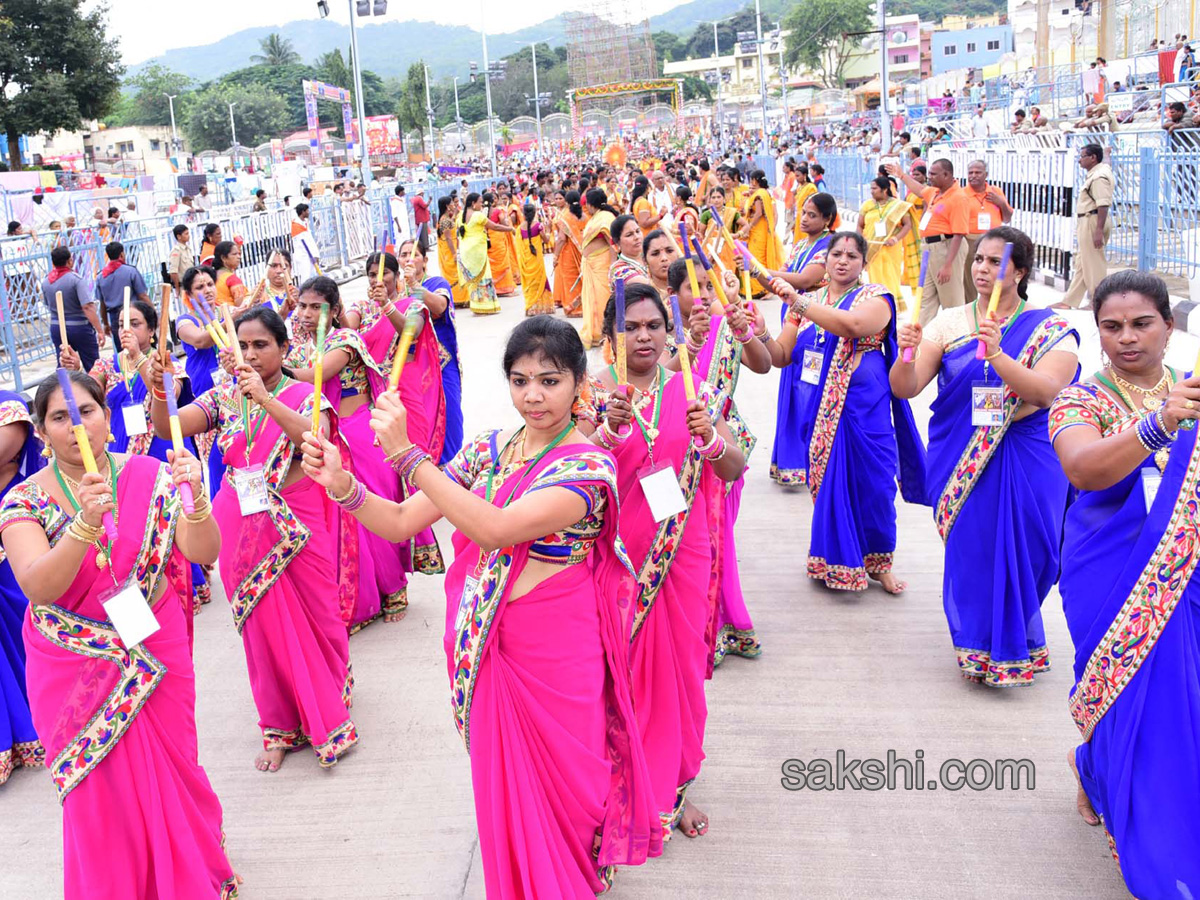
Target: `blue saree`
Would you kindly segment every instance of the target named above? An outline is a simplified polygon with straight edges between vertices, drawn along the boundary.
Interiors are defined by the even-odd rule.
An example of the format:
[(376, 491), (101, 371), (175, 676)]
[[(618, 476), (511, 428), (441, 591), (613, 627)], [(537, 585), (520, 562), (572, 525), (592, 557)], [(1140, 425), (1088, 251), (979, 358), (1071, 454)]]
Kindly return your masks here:
[(895, 494), (898, 481), (906, 501), (926, 503), (924, 449), (907, 400), (898, 400), (892, 393), (887, 375), (897, 355), (894, 299), (879, 285), (872, 284), (848, 290), (833, 306), (849, 312), (856, 304), (878, 297), (886, 299), (892, 315), (885, 329), (872, 337), (848, 340), (823, 331), (813, 346), (823, 353), (819, 385), (814, 385), (814, 414), (805, 420), (803, 440), (808, 450), (808, 481), (814, 500), (807, 574), (833, 589), (859, 591), (867, 589), (869, 576), (890, 573), (896, 542)]
[[(1059, 574), (1059, 551), (1069, 486), (1047, 435), (1048, 410), (1042, 409), (1017, 422), (1012, 420), (1022, 402), (1011, 389), (1004, 389), (1003, 425), (974, 427), (971, 423), (973, 382), (1002, 383), (991, 367), (975, 358), (977, 338), (971, 333), (945, 345), (938, 377), (939, 394), (931, 407), (928, 450), (928, 482), (935, 521), (945, 545), (943, 603), (962, 676), (995, 687), (1032, 684), (1034, 673), (1050, 669), (1040, 607)], [(1064, 319), (1048, 309), (1019, 312), (1004, 332), (1000, 346), (1008, 355), (1029, 369), (1066, 337), (1077, 336)]]
[[(28, 603), (0, 549), (0, 785), (6, 781), (16, 766), (34, 767), (44, 764), (44, 751), (32, 723), (25, 678), (26, 660), (21, 628)], [(21, 395), (7, 391), (0, 391), (0, 427), (25, 423), (26, 440), (17, 455), (18, 469), (9, 482), (0, 488), (0, 501), (6, 496), (9, 490), (40, 469), (45, 464), (40, 455), (41, 443), (34, 434), (28, 409)]]
[[(807, 349), (811, 349), (816, 336), (816, 331), (807, 320), (799, 332), (790, 364), (780, 371), (777, 405), (776, 428), (769, 474), (771, 479), (784, 486), (807, 484), (808, 447), (803, 435), (806, 425), (811, 426), (811, 417), (815, 412), (816, 386), (803, 382), (801, 378), (803, 353)], [(793, 250), (786, 266), (787, 272), (798, 273), (811, 264), (823, 264), (832, 236), (826, 232), (811, 244), (799, 244)], [(788, 309), (784, 303), (781, 310), (781, 324), (786, 317)]]
[[(1153, 456), (1115, 485), (1101, 491), (1081, 491), (1066, 516), (1060, 592), (1075, 651), (1071, 713), (1084, 738), (1074, 755), (1082, 784), (1104, 826), (1130, 893), (1144, 898), (1200, 896), (1200, 831), (1192, 824), (1200, 805), (1200, 585), (1195, 577), (1200, 538), (1194, 513), (1200, 503), (1200, 463), (1195, 430), (1181, 430), (1166, 462), (1158, 492), (1148, 513), (1142, 486), (1142, 470), (1158, 471)], [(1134, 427), (1138, 419), (1093, 384), (1081, 384), (1065, 388), (1051, 409), (1051, 440), (1067, 428), (1088, 424), (1107, 436)]]
[[(214, 376), (221, 371), (218, 352), (214, 347), (198, 348), (185, 341), (181, 341), (186, 355), (185, 368), (193, 397), (202, 396), (215, 386)], [(208, 482), (211, 496), (215, 497), (224, 478), (225, 468), (222, 454), (216, 446), (216, 442), (207, 435), (201, 436), (201, 443), (205, 445), (201, 458), (207, 457), (208, 473)], [(203, 330), (203, 324), (195, 315), (181, 315), (176, 319), (177, 324), (186, 321)]]
[(444, 465), (456, 456), (463, 442), (462, 381), (457, 335), (454, 317), (454, 306), (452, 289), (448, 281), (441, 277), (435, 276), (424, 279), (422, 285), (428, 292), (441, 294), (447, 298), (448, 304), (443, 315), (433, 320), (433, 327), (440, 346), (439, 355), (441, 359), (443, 389), (445, 394), (446, 430), (442, 453), (438, 465)]

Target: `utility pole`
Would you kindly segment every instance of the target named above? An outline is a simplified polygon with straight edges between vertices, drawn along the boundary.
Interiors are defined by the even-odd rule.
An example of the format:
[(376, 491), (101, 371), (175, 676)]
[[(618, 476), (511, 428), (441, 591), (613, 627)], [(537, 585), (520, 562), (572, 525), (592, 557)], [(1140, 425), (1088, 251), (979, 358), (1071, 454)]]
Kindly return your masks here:
[(891, 136), (892, 126), (889, 111), (889, 97), (890, 91), (888, 65), (888, 49), (889, 43), (886, 22), (886, 7), (885, 0), (877, 0), (881, 55), (881, 83), (880, 120), (880, 147), (881, 153), (885, 153), (891, 148), (892, 140)]
[(779, 62), (778, 67), (781, 83), (782, 99), (784, 114), (784, 124), (785, 130), (790, 130), (790, 114), (788, 106), (788, 93), (787, 76), (784, 65), (784, 43), (782, 31), (782, 21), (777, 24), (776, 32), (778, 41), (778, 46)]
[(484, 26), (484, 2), (481, 0), (481, 29), (485, 85), (486, 107), (488, 126), (490, 165), (491, 178), (495, 180), (497, 173), (495, 142), (493, 120), (492, 101), (490, 87), (489, 59), (487, 46), (486, 33)]
[(179, 95), (174, 95), (164, 94), (167, 98), (169, 102), (170, 117), (172, 133), (172, 149), (177, 152), (179, 144), (177, 133), (175, 117), (173, 107), (173, 100)]
[(761, 152), (765, 155), (768, 151), (767, 126), (767, 97), (764, 71), (763, 52), (762, 21), (760, 5), (760, 0), (755, 0), (758, 76), (760, 87), (760, 98), (762, 113), (762, 131)]
[(237, 146), (236, 129), (234, 119), (233, 110), (237, 103), (238, 102), (229, 102), (228, 105), (231, 129), (231, 146), (233, 151), (235, 164), (236, 162), (236, 150)]
[(537, 125), (538, 141), (538, 157), (540, 161), (544, 157), (542, 123), (540, 114), (541, 96), (539, 92), (537, 71), (536, 50), (536, 42), (531, 42), (532, 63), (533, 67), (534, 97), (534, 105)]
[[(352, 70), (359, 127), (359, 150), (361, 178), (364, 184), (370, 184), (371, 177), (366, 136), (366, 125), (361, 74), (361, 69), (356, 30), (355, 0), (348, 0), (348, 4), (350, 19), (350, 27), (352, 62)], [(346, 135), (348, 145), (352, 141), (352, 135)]]
[(436, 166), (436, 140), (434, 131), (433, 112), (430, 95), (429, 78), (428, 66), (423, 64), (425, 80), (426, 106), (427, 117), (430, 131), (430, 140), (432, 161)]
[(718, 144), (720, 151), (724, 154), (724, 129), (723, 110), (721, 100), (721, 89), (723, 84), (719, 61), (718, 22), (714, 20), (713, 24), (714, 42), (714, 61), (717, 75), (716, 86), (717, 94), (716, 109), (718, 121)]

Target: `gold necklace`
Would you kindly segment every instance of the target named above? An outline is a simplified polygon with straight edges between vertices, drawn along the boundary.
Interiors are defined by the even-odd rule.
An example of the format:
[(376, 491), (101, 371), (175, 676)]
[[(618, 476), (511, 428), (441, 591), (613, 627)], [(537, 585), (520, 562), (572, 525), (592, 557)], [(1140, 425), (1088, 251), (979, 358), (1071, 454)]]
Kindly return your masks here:
[(1142, 407), (1149, 411), (1157, 411), (1162, 405), (1165, 399), (1154, 396), (1164, 389), (1169, 390), (1174, 384), (1173, 372), (1169, 367), (1164, 365), (1162, 375), (1156, 384), (1149, 388), (1143, 388), (1120, 377), (1117, 373), (1115, 368), (1110, 364), (1108, 368), (1112, 375), (1114, 383), (1122, 397), (1131, 410), (1136, 408), (1131, 395), (1132, 391), (1142, 395)]

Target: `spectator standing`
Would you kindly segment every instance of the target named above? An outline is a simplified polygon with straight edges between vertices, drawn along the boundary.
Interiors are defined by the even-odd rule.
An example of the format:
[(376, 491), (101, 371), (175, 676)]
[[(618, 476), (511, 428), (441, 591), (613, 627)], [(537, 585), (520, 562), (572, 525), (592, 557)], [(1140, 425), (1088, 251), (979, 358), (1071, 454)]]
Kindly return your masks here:
[(419, 236), (423, 226), (427, 226), (430, 220), (430, 214), (428, 204), (424, 196), (424, 188), (418, 187), (412, 200), (414, 225), (417, 233)]
[(181, 291), (181, 280), (184, 273), (194, 265), (194, 255), (190, 245), (190, 232), (187, 226), (183, 224), (177, 224), (172, 230), (173, 237), (175, 242), (170, 252), (167, 265), (167, 275), (176, 292)]
[(195, 208), (204, 213), (209, 212), (213, 206), (212, 198), (209, 196), (207, 184), (202, 184), (194, 198)]
[(985, 115), (985, 108), (981, 105), (976, 108), (976, 114), (972, 120), (972, 134), (975, 139), (987, 139), (990, 135), (990, 131), (989, 124)]
[(989, 185), (987, 179), (988, 171), (985, 161), (975, 160), (968, 164), (965, 194), (970, 202), (970, 214), (968, 220), (968, 231), (965, 241), (966, 245), (965, 262), (963, 270), (964, 302), (969, 303), (978, 298), (972, 270), (977, 247), (983, 235), (994, 228), (1009, 224), (1014, 212), (1001, 189)]
[(1063, 301), (1054, 304), (1055, 308), (1080, 308), (1085, 291), (1090, 301), (1098, 284), (1108, 275), (1105, 246), (1111, 234), (1109, 214), (1114, 192), (1114, 179), (1111, 167), (1103, 161), (1103, 148), (1098, 144), (1087, 144), (1080, 150), (1079, 164), (1087, 174), (1076, 201), (1077, 243), (1075, 270)]
[(60, 246), (51, 250), (51, 262), (53, 267), (41, 284), (42, 295), (49, 311), (51, 341), (56, 348), (62, 346), (57, 313), (56, 294), (61, 291), (63, 297), (64, 319), (66, 323), (67, 341), (79, 356), (85, 371), (89, 371), (99, 357), (99, 351), (104, 343), (103, 327), (97, 314), (95, 300), (86, 290), (86, 284), (72, 268), (73, 260), (69, 248)]
[(394, 196), (391, 200), (391, 212), (397, 244), (410, 238), (412, 234), (408, 203), (406, 196), (406, 188), (402, 185), (397, 185), (394, 191)]
[(139, 270), (126, 262), (124, 246), (119, 242), (114, 240), (106, 246), (105, 251), (108, 261), (96, 283), (96, 296), (103, 304), (106, 316), (106, 331), (113, 335), (118, 335), (121, 326), (120, 319), (123, 306), (125, 288), (129, 286), (132, 299), (140, 299), (146, 302), (150, 301), (146, 285)]
[(929, 187), (925, 187), (894, 165), (889, 167), (890, 174), (900, 177), (909, 190), (920, 194), (925, 210), (919, 223), (920, 236), (925, 247), (930, 253), (928, 274), (921, 300), (920, 322), (924, 326), (934, 318), (940, 309), (958, 307), (964, 304), (964, 270), (966, 263), (966, 236), (969, 230), (970, 202), (955, 178), (952, 163), (946, 158), (934, 160), (928, 169)]
[(257, 213), (267, 211), (266, 202), (266, 191), (260, 188), (254, 192), (255, 200), (251, 211)]

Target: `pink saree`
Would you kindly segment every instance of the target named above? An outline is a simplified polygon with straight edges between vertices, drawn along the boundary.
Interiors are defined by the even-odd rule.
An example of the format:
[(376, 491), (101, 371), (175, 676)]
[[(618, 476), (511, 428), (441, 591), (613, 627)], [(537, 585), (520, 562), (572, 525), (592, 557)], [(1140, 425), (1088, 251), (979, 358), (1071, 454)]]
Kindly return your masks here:
[[(243, 516), (230, 477), (213, 503), (223, 537), (219, 570), (247, 658), (250, 685), (260, 719), (264, 748), (294, 750), (311, 743), (321, 766), (330, 767), (358, 740), (349, 712), (353, 682), (350, 672), (347, 631), (339, 612), (339, 562), (329, 550), (340, 546), (341, 512), (316, 483), (305, 477), (282, 489), (297, 450), (273, 418), (265, 417), (248, 453), (238, 405), (230, 384), (216, 387), (196, 401), (219, 431), (227, 468), (261, 464), (267, 481), (269, 510)], [(311, 384), (292, 382), (276, 398), (302, 415), (311, 415), (314, 398)]]
[[(715, 611), (719, 574), (717, 517), (720, 483), (699, 457), (686, 426), (686, 402), (681, 374), (671, 375), (662, 392), (662, 409), (652, 455), (641, 431), (637, 428), (615, 451), (621, 509), (620, 532), (637, 574), (639, 591), (633, 626), (632, 673), (634, 704), (649, 766), (655, 803), (666, 834), (678, 824), (687, 790), (701, 768), (706, 717), (705, 680), (711, 669), (715, 632)], [(653, 458), (654, 464), (671, 463), (689, 507), (683, 513), (655, 523), (637, 475)], [(696, 388), (714, 417), (719, 416), (722, 397), (701, 381)], [(649, 404), (639, 413), (645, 421), (653, 421), (653, 410)]]
[[(398, 475), (386, 460), (370, 426), (370, 414), (377, 391), (385, 385), (387, 374), (368, 350), (360, 333), (347, 329), (335, 329), (326, 338), (326, 352), (343, 349), (351, 358), (335, 379), (328, 379), (323, 383), (322, 394), (334, 410), (339, 409), (343, 398), (364, 395), (369, 401), (345, 417), (338, 417), (337, 430), (341, 436), (344, 464), (370, 491), (383, 498), (396, 501), (401, 499)], [(343, 568), (339, 580), (355, 585), (355, 590), (342, 593), (340, 615), (352, 634), (382, 615), (403, 612), (407, 605), (406, 571), (402, 561), (410, 555), (401, 551), (402, 547), (372, 533), (347, 513), (343, 513), (344, 525), (339, 531), (342, 542), (338, 556)], [(311, 336), (293, 342), (287, 365), (297, 368), (312, 367), (315, 346)]]
[[(459, 532), (454, 535), (455, 559), (446, 576), (447, 607), (445, 641), (455, 720), (469, 753), (487, 896), (500, 898), (583, 897), (606, 891), (616, 865), (635, 865), (661, 853), (662, 837), (632, 705), (628, 675), (628, 634), (635, 584), (617, 534), (617, 499), (614, 462), (605, 451), (575, 444), (555, 448), (531, 466), (495, 472), (499, 483), (493, 502), (500, 506), (536, 490), (562, 485), (589, 498), (588, 517), (563, 533), (484, 554)], [(499, 453), (494, 431), (474, 439), (447, 465), (447, 474), (481, 496)], [(517, 599), (511, 593), (535, 547), (540, 556), (571, 545), (574, 554), (589, 543), (584, 560), (567, 566)]]
[[(741, 589), (734, 530), (740, 507), (740, 499), (745, 481), (744, 473), (735, 482), (717, 487), (722, 495), (719, 506), (719, 585), (713, 667), (719, 665), (728, 653), (751, 658), (761, 655), (761, 647)], [(723, 314), (712, 317), (705, 345), (694, 360), (694, 369), (706, 382), (725, 396), (723, 414), (738, 445), (748, 461), (757, 440), (742, 420), (733, 399), (741, 369), (742, 346), (736, 339)]]
[[(96, 549), (90, 547), (71, 586), (54, 605), (30, 606), (23, 627), (31, 712), (63, 810), (64, 896), (69, 900), (236, 898), (236, 882), (223, 848), (222, 808), (198, 760), (194, 674), (188, 636), (190, 565), (173, 543), (180, 506), (167, 469), (156, 459), (128, 456), (117, 480), (119, 537), (113, 549), (112, 572), (121, 583), (134, 579), (151, 602), (161, 629), (129, 652), (105, 617), (99, 597), (114, 586), (108, 570), (96, 567)], [(29, 480), (10, 491), (0, 512), (0, 530), (15, 522), (34, 521), (44, 528), (52, 545), (63, 539), (69, 518), (40, 486)]]
[[(435, 461), (440, 459), (446, 434), (446, 401), (442, 381), (443, 349), (438, 340), (430, 316), (425, 312), (425, 326), (411, 347), (398, 388), (398, 392), (407, 412), (408, 433), (411, 440), (431, 455)], [(383, 611), (386, 615), (404, 613), (408, 604), (406, 586), (408, 573), (441, 574), (446, 570), (433, 530), (427, 528), (408, 541), (394, 546), (400, 556), (400, 591)], [(385, 392), (400, 338), (390, 321), (384, 316), (362, 335), (372, 364), (366, 367), (372, 398)], [(399, 482), (393, 473), (392, 478), (398, 489), (395, 499), (402, 501), (414, 493), (413, 485)], [(369, 427), (369, 411), (360, 428), (373, 446), (375, 436)], [(414, 302), (412, 298), (398, 298), (393, 302), (402, 314)], [(361, 410), (353, 419), (363, 415)]]

